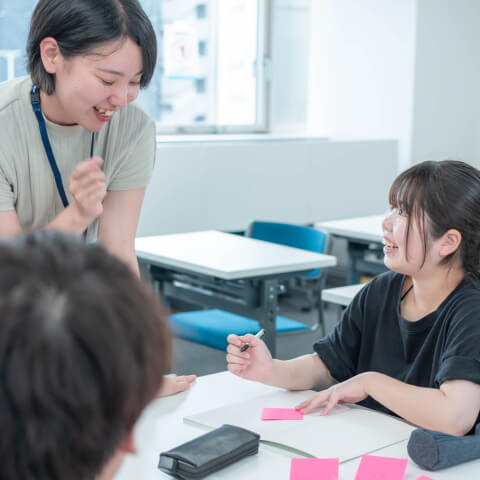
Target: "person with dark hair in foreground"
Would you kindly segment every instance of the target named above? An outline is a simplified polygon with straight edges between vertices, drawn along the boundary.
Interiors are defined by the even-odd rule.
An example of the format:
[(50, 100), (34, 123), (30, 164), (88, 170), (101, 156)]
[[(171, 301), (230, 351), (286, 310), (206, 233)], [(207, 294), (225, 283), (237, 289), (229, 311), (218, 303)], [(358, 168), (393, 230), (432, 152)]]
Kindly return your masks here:
[(54, 232), (38, 232), (0, 244), (0, 432), (0, 479), (5, 480), (105, 480), (113, 478), (126, 453), (134, 452), (133, 427), (143, 408), (156, 394), (171, 363), (171, 341), (164, 310), (149, 290), (126, 265), (99, 246)]

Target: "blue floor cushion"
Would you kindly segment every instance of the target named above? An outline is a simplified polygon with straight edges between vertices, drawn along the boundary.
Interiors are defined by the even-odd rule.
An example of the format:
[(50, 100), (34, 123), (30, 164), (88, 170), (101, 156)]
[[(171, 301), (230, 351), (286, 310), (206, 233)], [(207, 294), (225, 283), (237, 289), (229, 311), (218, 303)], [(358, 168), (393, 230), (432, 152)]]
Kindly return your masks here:
[[(258, 321), (234, 314), (218, 309), (206, 310), (184, 312), (175, 314), (170, 317), (170, 323), (172, 332), (177, 336), (188, 340), (207, 345), (214, 348), (225, 350), (227, 346), (227, 336), (231, 333), (242, 335), (249, 333), (256, 334), (261, 327)], [(305, 330), (309, 327), (296, 321), (281, 316), (277, 316), (276, 321), (276, 332), (285, 332), (301, 330)]]

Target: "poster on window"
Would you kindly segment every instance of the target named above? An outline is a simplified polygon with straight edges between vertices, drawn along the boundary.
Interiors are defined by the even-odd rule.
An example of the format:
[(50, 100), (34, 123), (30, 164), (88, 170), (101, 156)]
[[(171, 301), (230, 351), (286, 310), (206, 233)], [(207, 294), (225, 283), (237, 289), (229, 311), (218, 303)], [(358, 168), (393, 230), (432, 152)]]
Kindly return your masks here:
[(164, 26), (164, 42), (163, 46), (164, 50), (164, 68), (165, 76), (170, 79), (197, 79), (199, 75), (198, 42), (196, 31), (190, 23), (185, 21), (177, 21)]

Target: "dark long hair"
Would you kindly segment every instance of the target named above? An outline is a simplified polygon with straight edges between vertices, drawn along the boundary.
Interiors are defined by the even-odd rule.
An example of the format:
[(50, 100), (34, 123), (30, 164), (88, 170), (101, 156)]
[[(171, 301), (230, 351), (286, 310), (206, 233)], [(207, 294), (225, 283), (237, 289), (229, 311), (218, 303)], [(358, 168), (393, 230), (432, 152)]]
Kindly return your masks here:
[(450, 229), (456, 229), (462, 236), (459, 248), (442, 261), (447, 264), (459, 257), (466, 272), (480, 279), (480, 171), (472, 166), (463, 162), (450, 160), (438, 161), (427, 161), (413, 166), (400, 174), (392, 184), (389, 194), (389, 202), (392, 207), (403, 209), (408, 216), (407, 240), (413, 218), (423, 230), (424, 250), (424, 261), (427, 252), (428, 238), (438, 239)]
[(147, 86), (153, 75), (157, 57), (157, 43), (153, 26), (137, 0), (40, 0), (35, 9), (32, 17), (27, 44), (27, 67), (33, 82), (50, 95), (55, 91), (55, 77), (44, 69), (40, 53), (40, 42), (47, 37), (53, 37), (57, 42), (61, 53), (65, 58), (69, 58), (90, 53), (94, 48), (104, 43), (129, 38), (140, 47), (142, 54), (142, 77), (140, 83), (142, 88)]

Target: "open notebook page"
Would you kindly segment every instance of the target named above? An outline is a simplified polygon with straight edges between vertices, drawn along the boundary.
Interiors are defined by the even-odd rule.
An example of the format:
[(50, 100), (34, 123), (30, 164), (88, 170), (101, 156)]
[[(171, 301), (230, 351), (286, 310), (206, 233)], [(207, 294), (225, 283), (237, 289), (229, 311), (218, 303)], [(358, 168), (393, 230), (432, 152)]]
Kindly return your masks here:
[(184, 417), (184, 421), (213, 429), (224, 424), (231, 424), (246, 428), (259, 433), (262, 441), (270, 442), (296, 450), (306, 455), (323, 458), (338, 458), (342, 462), (393, 444), (408, 439), (414, 427), (394, 417), (361, 407), (343, 405), (337, 406), (328, 416), (321, 416), (319, 411), (305, 416), (302, 421), (262, 421), (261, 416), (263, 407), (292, 408), (316, 392), (310, 391), (296, 392), (278, 391), (243, 402), (237, 403), (224, 407)]

